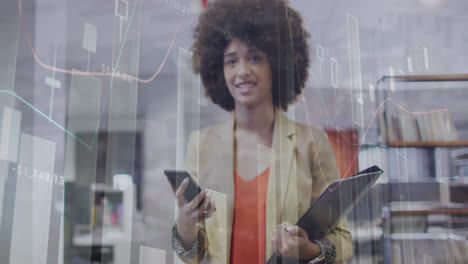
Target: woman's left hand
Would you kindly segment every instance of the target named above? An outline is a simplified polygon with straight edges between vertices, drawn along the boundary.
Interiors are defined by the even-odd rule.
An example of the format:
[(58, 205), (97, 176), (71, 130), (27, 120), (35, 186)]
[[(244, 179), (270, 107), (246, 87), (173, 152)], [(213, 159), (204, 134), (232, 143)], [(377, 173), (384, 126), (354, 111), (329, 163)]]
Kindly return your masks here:
[(305, 260), (312, 259), (319, 255), (320, 249), (318, 245), (310, 241), (308, 238), (306, 231), (299, 227), (291, 224), (287, 222), (285, 222), (277, 226), (277, 227), (273, 234), (271, 242), (272, 247), (276, 254), (280, 257), (293, 257)]

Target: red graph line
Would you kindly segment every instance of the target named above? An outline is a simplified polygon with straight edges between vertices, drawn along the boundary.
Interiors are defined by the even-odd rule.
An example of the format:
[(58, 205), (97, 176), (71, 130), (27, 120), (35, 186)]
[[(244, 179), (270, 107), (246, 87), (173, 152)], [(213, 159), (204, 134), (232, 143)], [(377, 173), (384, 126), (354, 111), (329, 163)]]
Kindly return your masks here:
[(429, 111), (421, 112), (416, 112), (410, 111), (406, 109), (402, 106), (394, 101), (393, 100), (392, 98), (388, 98), (382, 102), (377, 109), (369, 123), (369, 124), (363, 136), (361, 143), (360, 143), (351, 163), (344, 175), (347, 175), (350, 171), (352, 167), (352, 163), (355, 162), (362, 145), (363, 144), (364, 144), (365, 139), (371, 126), (378, 114), (378, 113), (385, 104), (390, 101), (393, 104), (405, 112), (410, 114), (419, 115), (427, 114), (444, 111), (448, 111), (448, 109), (438, 109)]
[[(406, 109), (402, 106), (394, 101), (393, 100), (392, 98), (387, 98), (379, 105), (370, 121), (368, 126), (366, 129), (361, 142), (358, 147), (350, 164), (344, 175), (339, 178), (341, 179), (348, 178), (343, 176), (348, 174), (352, 168), (353, 162), (355, 162), (360, 151), (361, 147), (364, 143), (370, 128), (375, 120), (379, 112), (387, 102), (390, 102), (400, 109), (407, 113), (417, 115), (429, 114), (432, 113), (444, 111), (448, 111), (448, 109), (439, 109), (422, 112), (416, 112), (410, 111)], [(306, 106), (305, 108), (305, 112), (308, 124), (309, 124), (309, 128), (311, 129), (309, 116)], [(324, 182), (327, 182), (324, 174), (319, 164), (320, 169)], [(330, 191), (334, 191), (339, 185), (338, 183), (338, 185), (331, 189), (329, 188)], [(303, 100), (305, 104), (305, 100), (303, 96)], [(317, 156), (320, 153), (316, 153)], [(312, 136), (312, 132), (310, 132)], [(312, 140), (314, 140), (313, 137)]]
[(21, 18), (22, 16), (22, 4), (21, 0), (18, 0), (19, 8), (19, 14)]
[(169, 55), (172, 49), (179, 29), (181, 24), (178, 24), (174, 33), (170, 44), (164, 58), (156, 72), (148, 79), (142, 79), (135, 76), (118, 73), (94, 72), (87, 72), (74, 70), (74, 71), (56, 67), (51, 66), (41, 61), (32, 45), (26, 26), (23, 20), (22, 11), (22, 4), (21, 0), (18, 0), (19, 8), (19, 14), (21, 18), (21, 22), (23, 26), (24, 33), (29, 47), (36, 62), (41, 66), (46, 69), (58, 72), (70, 74), (84, 75), (89, 76), (111, 76), (119, 78), (126, 78), (137, 81), (141, 83), (149, 83), (155, 79), (160, 72), (164, 66)]
[(457, 121), (457, 120), (454, 119), (453, 121), (459, 125), (459, 127), (465, 127), (468, 125), (463, 123)]
[(180, 21), (179, 24), (177, 26), (172, 39), (169, 47), (163, 60), (158, 69), (150, 78), (146, 79), (141, 79), (137, 77), (131, 76), (130, 75), (130, 79), (135, 80), (136, 80), (141, 83), (149, 83), (155, 79), (156, 77), (160, 72), (165, 64), (166, 61), (174, 44), (178, 31), (180, 27)]

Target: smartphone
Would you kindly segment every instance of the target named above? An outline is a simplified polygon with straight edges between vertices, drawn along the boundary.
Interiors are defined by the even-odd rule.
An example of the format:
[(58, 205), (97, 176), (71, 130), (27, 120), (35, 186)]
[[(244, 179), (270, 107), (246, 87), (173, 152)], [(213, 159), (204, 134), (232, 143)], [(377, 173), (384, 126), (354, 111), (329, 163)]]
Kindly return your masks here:
[[(185, 199), (190, 202), (191, 201), (201, 192), (201, 188), (195, 182), (187, 171), (179, 170), (171, 170), (167, 169), (169, 170), (164, 170), (164, 173), (167, 177), (172, 188), (175, 193), (177, 189), (178, 189), (184, 180), (188, 178), (189, 182), (184, 194)], [(205, 198), (203, 198), (197, 206), (197, 209), (202, 205), (205, 200)], [(209, 211), (211, 206), (209, 204), (206, 210)]]

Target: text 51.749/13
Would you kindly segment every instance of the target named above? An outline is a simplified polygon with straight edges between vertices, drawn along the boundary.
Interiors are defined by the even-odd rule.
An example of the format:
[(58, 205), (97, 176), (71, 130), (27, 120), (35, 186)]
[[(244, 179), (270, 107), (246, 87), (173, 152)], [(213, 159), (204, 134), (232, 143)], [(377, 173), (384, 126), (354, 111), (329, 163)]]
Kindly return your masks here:
[(18, 177), (25, 177), (29, 178), (33, 180), (39, 180), (45, 182), (53, 182), (54, 184), (58, 184), (63, 185), (64, 183), (64, 176), (59, 176), (55, 174), (53, 175), (52, 176), (50, 172), (27, 167), (22, 164), (18, 164), (16, 171)]

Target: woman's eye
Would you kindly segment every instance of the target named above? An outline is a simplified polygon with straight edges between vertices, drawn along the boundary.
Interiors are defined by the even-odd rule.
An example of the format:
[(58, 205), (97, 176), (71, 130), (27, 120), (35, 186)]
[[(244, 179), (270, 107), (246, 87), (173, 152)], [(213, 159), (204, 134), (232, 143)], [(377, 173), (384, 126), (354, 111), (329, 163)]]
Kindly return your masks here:
[(226, 61), (226, 65), (231, 65), (235, 63), (237, 61), (235, 59), (231, 59)]
[(261, 59), (261, 57), (259, 56), (252, 56), (250, 59), (251, 61), (256, 62), (260, 61)]

